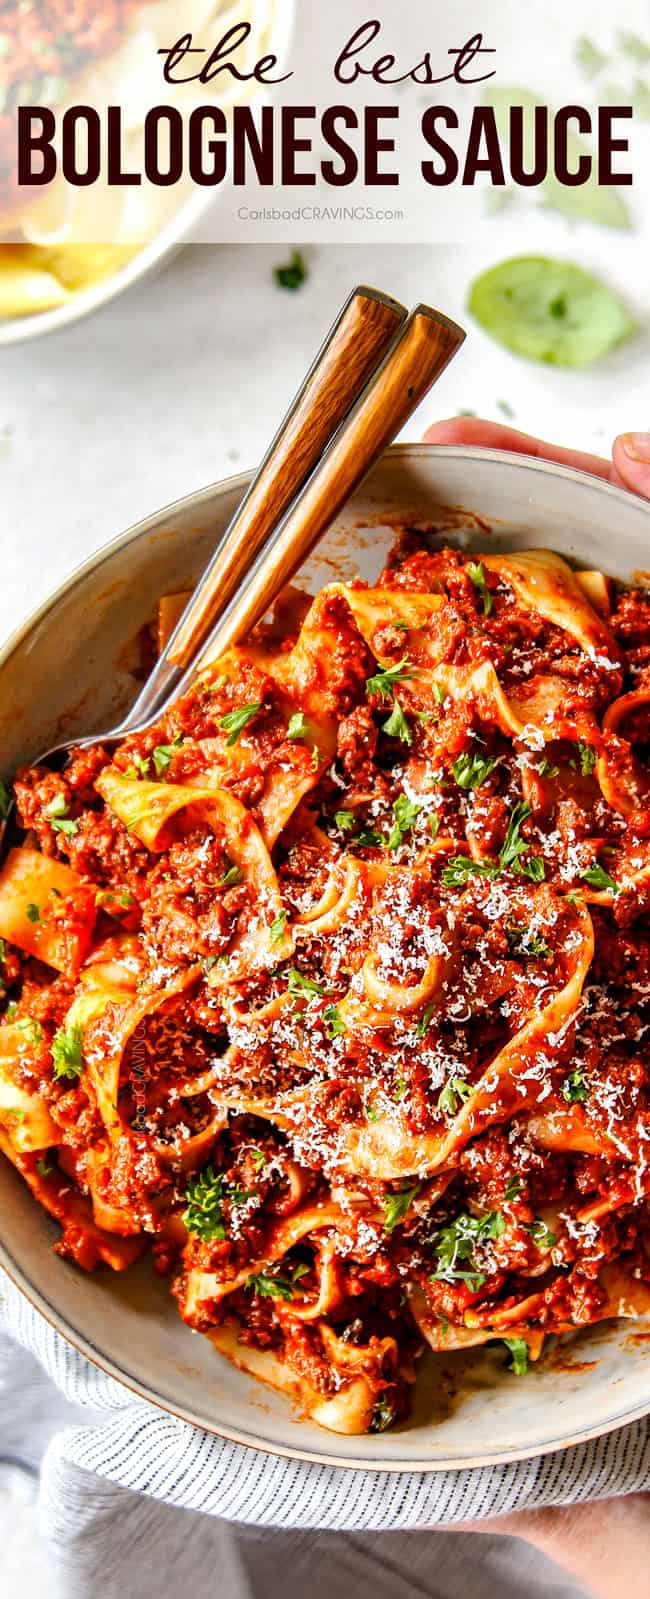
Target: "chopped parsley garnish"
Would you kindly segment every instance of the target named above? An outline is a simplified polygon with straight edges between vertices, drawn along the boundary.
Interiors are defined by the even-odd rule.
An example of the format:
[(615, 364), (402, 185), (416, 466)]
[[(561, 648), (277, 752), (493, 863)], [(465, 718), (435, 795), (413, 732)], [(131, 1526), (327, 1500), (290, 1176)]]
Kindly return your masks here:
[(530, 856), (526, 861), (513, 868), (521, 874), (526, 876), (536, 883), (542, 882), (545, 878), (545, 866), (543, 858), (539, 856)]
[(539, 857), (531, 856), (527, 861), (523, 861), (522, 857), (530, 847), (521, 836), (521, 825), (532, 814), (530, 806), (525, 800), (515, 806), (510, 815), (506, 836), (499, 857), (501, 868), (511, 867), (513, 871), (529, 877), (534, 881), (543, 881), (545, 874), (544, 861)]
[(449, 864), (442, 872), (442, 881), (445, 886), (455, 887), (465, 885), (471, 876), (481, 876), (494, 879), (500, 871), (497, 863), (486, 859), (478, 860), (462, 855), (458, 855), (451, 858)]
[(73, 838), (78, 831), (78, 822), (72, 819), (72, 814), (68, 818), (66, 814), (65, 817), (58, 817), (51, 823), (54, 833), (64, 833), (65, 838)]
[(508, 1368), (513, 1374), (518, 1376), (525, 1375), (528, 1370), (528, 1347), (525, 1339), (518, 1337), (510, 1339), (504, 1337), (503, 1341), (511, 1356)]
[(562, 1097), (569, 1104), (583, 1102), (588, 1099), (590, 1091), (585, 1069), (582, 1065), (578, 1065), (567, 1077), (562, 1086)]
[(373, 1408), (370, 1424), (370, 1432), (375, 1433), (382, 1432), (391, 1426), (395, 1418), (395, 1410), (386, 1397), (382, 1397), (375, 1404)]
[(246, 727), (262, 708), (262, 701), (247, 704), (240, 708), (226, 713), (219, 721), (218, 726), (228, 734), (227, 746), (230, 747), (236, 744), (241, 734)]
[(153, 751), (153, 758), (156, 775), (160, 778), (168, 768), (177, 750), (181, 748), (183, 744), (182, 736), (178, 735), (170, 745), (160, 745), (155, 747)]
[(36, 1171), (41, 1177), (45, 1178), (51, 1174), (53, 1170), (53, 1167), (47, 1163), (43, 1157), (39, 1157), (36, 1163)]
[[(438, 1269), (431, 1276), (431, 1281), (466, 1281), (470, 1287), (479, 1288), (485, 1280), (485, 1274), (475, 1268), (473, 1257), (476, 1244), (501, 1237), (507, 1224), (501, 1211), (492, 1211), (481, 1217), (475, 1217), (466, 1212), (461, 1214), (450, 1224), (440, 1230), (434, 1241), (437, 1257)], [(458, 1271), (458, 1262), (468, 1262), (468, 1269)]]
[(434, 814), (430, 814), (429, 819), (429, 828), (433, 842), (437, 839), (440, 825), (440, 818)]
[(469, 563), (466, 569), (469, 577), (475, 588), (482, 594), (484, 615), (488, 617), (491, 613), (493, 606), (493, 598), (487, 584), (482, 563)]
[(464, 790), (473, 790), (481, 786), (497, 764), (496, 758), (486, 757), (477, 752), (471, 754), (467, 752), (460, 755), (451, 768), (457, 785)]
[(375, 830), (361, 830), (354, 841), (358, 847), (377, 847), (383, 843), (382, 836)]
[(10, 808), (12, 796), (12, 791), (7, 786), (1, 778), (0, 780), (0, 820), (6, 820)]
[(395, 1103), (399, 1103), (405, 1097), (408, 1092), (409, 1085), (408, 1080), (400, 1076), (396, 1081), (392, 1097)]
[(596, 751), (590, 746), (582, 742), (578, 742), (577, 747), (579, 755), (581, 775), (585, 776), (590, 775), (594, 770), (596, 762)]
[(81, 1024), (73, 1023), (68, 1029), (60, 1028), (55, 1034), (52, 1041), (52, 1059), (55, 1078), (68, 1078), (73, 1079), (79, 1076), (83, 1069), (83, 1034)]
[(415, 674), (411, 664), (406, 656), (395, 666), (380, 670), (378, 673), (368, 678), (366, 682), (366, 695), (378, 694), (383, 700), (393, 701), (395, 684), (406, 681), (413, 678)]
[(328, 1004), (324, 1009), (323, 1014), (323, 1018), (326, 1024), (329, 1038), (332, 1039), (345, 1033), (346, 1029), (345, 1021), (342, 1017), (338, 1008), (335, 1004)]
[(446, 695), (446, 690), (442, 685), (434, 681), (431, 686), (434, 700), (436, 704), (440, 705), (444, 702)]
[(521, 825), (531, 813), (531, 806), (523, 800), (515, 806), (510, 815), (506, 836), (500, 854), (500, 862), (503, 867), (511, 865), (516, 867), (520, 857), (528, 847), (526, 843), (520, 836)]
[(204, 1242), (215, 1240), (224, 1241), (226, 1234), (223, 1218), (223, 1202), (225, 1198), (231, 1205), (239, 1206), (252, 1197), (252, 1193), (236, 1185), (227, 1186), (222, 1175), (216, 1173), (210, 1163), (188, 1183), (186, 1192), (187, 1206), (183, 1214), (183, 1220), (189, 1232), (197, 1236)]
[(273, 944), (281, 942), (285, 933), (287, 917), (287, 911), (281, 910), (271, 923), (270, 930), (270, 939)]
[(391, 715), (382, 725), (382, 729), (387, 735), (398, 739), (410, 747), (413, 742), (413, 736), (410, 726), (398, 701), (395, 701)]
[(435, 1010), (435, 1003), (430, 1003), (425, 1009), (417, 1027), (417, 1035), (420, 1039), (424, 1037), (426, 1033)]
[(581, 877), (593, 888), (598, 891), (611, 891), (617, 894), (621, 891), (620, 887), (601, 865), (596, 863), (581, 872)]
[(384, 1201), (384, 1230), (390, 1234), (404, 1219), (413, 1201), (419, 1190), (420, 1184), (402, 1186), (397, 1193), (385, 1196)]
[(198, 1176), (188, 1183), (186, 1195), (188, 1203), (183, 1215), (183, 1219), (189, 1232), (198, 1236), (202, 1241), (225, 1240), (226, 1234), (222, 1216), (223, 1186), (223, 1177), (215, 1173), (212, 1166), (208, 1165)]
[(97, 907), (108, 906), (113, 906), (117, 903), (118, 908), (126, 910), (132, 908), (136, 902), (135, 898), (130, 894), (128, 890), (124, 889), (120, 891), (118, 900), (116, 894), (110, 890), (99, 890), (95, 896), (95, 903)]
[(254, 1168), (257, 1172), (261, 1171), (267, 1162), (267, 1157), (264, 1151), (260, 1149), (253, 1149), (250, 1153), (250, 1157)]
[(509, 1179), (504, 1196), (504, 1202), (509, 1203), (519, 1194), (524, 1186), (523, 1178), (516, 1176)]
[(297, 291), (307, 279), (308, 273), (304, 257), (300, 251), (293, 250), (289, 261), (274, 268), (273, 276), (277, 285), (289, 291)]
[(381, 1111), (376, 1107), (370, 1104), (365, 1106), (365, 1110), (366, 1118), (369, 1123), (375, 1123), (381, 1119)]
[(26, 911), (27, 919), (32, 923), (38, 923), (40, 920), (40, 910), (39, 906), (33, 903), (27, 905)]
[(527, 1225), (525, 1229), (529, 1234), (537, 1246), (541, 1249), (550, 1249), (556, 1244), (557, 1240), (556, 1234), (549, 1229), (542, 1218), (535, 1218), (531, 1224)]
[[(138, 754), (134, 754), (132, 762), (126, 769), (124, 775), (130, 779), (135, 780), (139, 777), (144, 779), (148, 777), (150, 773), (150, 759), (143, 757)], [(160, 751), (165, 750), (165, 746), (159, 746)]]
[(299, 1265), (295, 1269), (290, 1280), (280, 1273), (263, 1272), (248, 1277), (245, 1287), (260, 1296), (278, 1300), (289, 1301), (293, 1300), (293, 1285), (308, 1272), (309, 1266)]
[(422, 807), (408, 798), (406, 794), (402, 791), (393, 804), (394, 825), (388, 838), (388, 847), (393, 850), (399, 848), (405, 836), (414, 826)]
[(228, 869), (224, 875), (218, 880), (216, 886), (221, 887), (228, 887), (240, 884), (243, 880), (243, 872), (241, 867), (236, 864), (232, 864)]
[(342, 832), (350, 831), (354, 828), (355, 822), (355, 817), (353, 812), (348, 810), (338, 810), (335, 814), (334, 818), (337, 829)]
[(466, 1283), (472, 1292), (476, 1292), (486, 1281), (485, 1273), (472, 1269), (462, 1269), (450, 1268), (443, 1272), (430, 1274), (430, 1280), (435, 1281), (440, 1280), (451, 1283), (458, 1281)]
[(291, 967), (287, 974), (288, 993), (294, 998), (312, 995), (322, 996), (325, 990), (322, 984), (304, 975), (295, 967)]
[(528, 928), (510, 924), (506, 929), (506, 935), (509, 948), (512, 955), (518, 958), (549, 958), (552, 953), (551, 947), (544, 938), (531, 932)]
[(304, 715), (302, 712), (296, 712), (291, 717), (288, 724), (286, 736), (288, 740), (301, 740), (307, 737), (308, 731), (308, 724)]
[(202, 962), (202, 970), (206, 976), (217, 964), (220, 958), (215, 955), (211, 955), (204, 958)]
[(442, 1112), (454, 1115), (458, 1108), (459, 1103), (465, 1103), (472, 1095), (474, 1091), (472, 1085), (459, 1078), (452, 1078), (441, 1091), (436, 1105)]
[(537, 769), (539, 776), (550, 779), (559, 776), (559, 767), (550, 763), (545, 755), (540, 762)]

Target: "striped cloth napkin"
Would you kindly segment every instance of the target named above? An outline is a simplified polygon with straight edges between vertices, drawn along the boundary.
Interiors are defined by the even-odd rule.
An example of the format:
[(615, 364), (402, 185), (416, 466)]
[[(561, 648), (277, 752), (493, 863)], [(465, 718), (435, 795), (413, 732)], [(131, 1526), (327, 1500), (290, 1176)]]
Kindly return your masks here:
[(70, 1500), (66, 1492), (66, 1473), (76, 1469), (167, 1503), (231, 1521), (267, 1527), (367, 1530), (431, 1528), (540, 1506), (554, 1506), (650, 1489), (650, 1419), (573, 1448), (511, 1465), (437, 1473), (358, 1472), (272, 1457), (208, 1434), (150, 1406), (90, 1364), (45, 1322), (7, 1278), (0, 1272), (0, 1326), (32, 1353), (84, 1420), (52, 1436), (43, 1463), (43, 1493), (48, 1515), (64, 1537)]

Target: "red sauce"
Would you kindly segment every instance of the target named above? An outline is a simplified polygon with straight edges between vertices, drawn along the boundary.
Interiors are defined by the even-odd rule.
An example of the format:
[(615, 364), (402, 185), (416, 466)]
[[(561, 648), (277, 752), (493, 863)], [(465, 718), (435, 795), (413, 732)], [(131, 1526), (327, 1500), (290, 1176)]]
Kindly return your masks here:
[[(196, 803), (171, 813), (149, 848), (103, 799), (97, 786), (112, 758), (102, 749), (78, 752), (63, 775), (32, 768), (17, 775), (16, 794), (22, 825), (44, 854), (65, 860), (96, 893), (97, 925), (82, 983), (119, 983), (83, 1028), (84, 1058), (68, 1076), (56, 1072), (57, 1043), (80, 987), (7, 944), (2, 971), (7, 1024), (38, 1024), (38, 1035), (19, 1080), (45, 1097), (57, 1132), (49, 1157), (109, 1231), (151, 1240), (158, 1269), (171, 1271), (182, 1315), (201, 1330), (236, 1320), (242, 1345), (277, 1351), (316, 1394), (332, 1397), (350, 1382), (356, 1349), (376, 1407), (371, 1427), (403, 1414), (420, 1325), (506, 1336), (583, 1326), (612, 1312), (612, 1270), (639, 1292), (650, 1283), (647, 1214), (650, 1125), (650, 806), (638, 802), (648, 761), (648, 713), (634, 708), (615, 735), (602, 730), (606, 708), (643, 685), (650, 667), (650, 600), (638, 591), (617, 592), (604, 647), (594, 650), (520, 598), (506, 576), (452, 550), (430, 550), (409, 533), (392, 558), (376, 594), (441, 596), (416, 633), (391, 610), (365, 640), (355, 622), (355, 591), (327, 593), (316, 602), (294, 654), (295, 629), (274, 661), (263, 638), (226, 670), (213, 669), (153, 728), (123, 740), (111, 769), (129, 782), (224, 789), (244, 806), (235, 845), (218, 813)], [(445, 673), (469, 671), (491, 663), (504, 694), (533, 725), (513, 739), (488, 696), (452, 693)], [(280, 1228), (313, 1204), (334, 1206), (337, 1219), (276, 1248)], [(279, 898), (272, 907), (245, 846), (264, 836)], [(317, 1297), (329, 1271), (327, 1314), (304, 1320), (290, 1309)], [(262, 962), (231, 964), (250, 938), (272, 941)], [(71, 1235), (64, 1246), (83, 1265), (104, 1257)], [(277, 836), (268, 832), (278, 794), (285, 808)], [(541, 737), (536, 720), (544, 692), (552, 709)], [(103, 1071), (116, 1086), (111, 1129)], [(594, 954), (584, 960), (587, 900)], [(137, 1025), (123, 1037), (126, 1019), (139, 1004)], [(147, 1011), (146, 996), (168, 993)]]

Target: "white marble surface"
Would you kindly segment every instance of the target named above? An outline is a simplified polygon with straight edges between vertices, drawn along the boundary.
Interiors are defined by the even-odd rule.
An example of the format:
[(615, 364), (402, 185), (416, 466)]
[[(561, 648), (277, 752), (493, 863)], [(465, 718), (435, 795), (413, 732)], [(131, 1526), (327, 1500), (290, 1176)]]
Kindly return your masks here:
[[(195, 246), (182, 253), (161, 275), (65, 333), (3, 352), (0, 393), (0, 514), (3, 579), (0, 589), (0, 639), (78, 562), (137, 518), (187, 491), (256, 462), (341, 301), (355, 281), (373, 282), (409, 302), (425, 298), (462, 320), (469, 279), (500, 252), (480, 247), (327, 246), (308, 250), (309, 282), (293, 296), (275, 287), (272, 268), (287, 251), (277, 246), (234, 247)], [(587, 374), (553, 371), (519, 362), (474, 330), (462, 354), (408, 428), (408, 437), (418, 437), (429, 420), (468, 408), (500, 419), (499, 401), (512, 408), (516, 425), (583, 447), (605, 451), (616, 430), (650, 427), (647, 331)], [(46, 1590), (46, 1562), (34, 1528), (27, 1486), (12, 1474), (0, 1480), (0, 1588), (9, 1598), (34, 1599)], [(603, 243), (609, 275), (641, 317), (650, 310), (650, 289), (631, 241)], [(587, 247), (565, 250), (588, 266), (598, 264)]]

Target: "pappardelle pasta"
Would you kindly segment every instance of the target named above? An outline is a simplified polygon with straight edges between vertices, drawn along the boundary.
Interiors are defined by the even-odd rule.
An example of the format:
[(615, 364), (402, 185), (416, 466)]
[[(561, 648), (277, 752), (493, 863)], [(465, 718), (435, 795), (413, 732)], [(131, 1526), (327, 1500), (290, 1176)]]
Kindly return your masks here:
[[(406, 528), (376, 586), (329, 584), (313, 601), (294, 590), (244, 645), (204, 667), (192, 689), (148, 732), (77, 752), (63, 773), (25, 768), (14, 783), (25, 843), (10, 852), (0, 874), (0, 1146), (62, 1229), (57, 1251), (82, 1267), (128, 1268), (146, 1249), (169, 1280), (183, 1318), (243, 1368), (296, 1396), (316, 1423), (344, 1434), (379, 1431), (406, 1416), (421, 1350), (450, 1351), (497, 1341), (516, 1376), (540, 1356), (546, 1338), (608, 1318), (650, 1314), (650, 1073), (644, 1039), (650, 1023), (650, 595), (571, 568), (552, 552), (464, 554)], [(163, 640), (183, 599), (167, 595), (159, 608)]]

